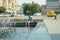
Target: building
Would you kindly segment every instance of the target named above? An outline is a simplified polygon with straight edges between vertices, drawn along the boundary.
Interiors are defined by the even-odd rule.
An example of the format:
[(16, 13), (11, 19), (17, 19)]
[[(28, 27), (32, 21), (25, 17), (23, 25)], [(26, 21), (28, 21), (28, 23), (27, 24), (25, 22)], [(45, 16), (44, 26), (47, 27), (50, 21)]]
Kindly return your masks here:
[(23, 6), (17, 5), (16, 9), (17, 7), (16, 11), (17, 9), (17, 14), (23, 14)]
[(42, 7), (41, 5), (42, 9), (41, 13), (42, 15), (46, 15), (46, 5), (42, 5)]
[(2, 0), (0, 0), (0, 6), (2, 6)]
[(46, 0), (46, 12), (49, 10), (54, 10), (56, 14), (59, 14), (60, 12), (60, 0)]
[(14, 0), (0, 0), (0, 6), (4, 6), (6, 8), (6, 12), (7, 12), (10, 13), (8, 12), (16, 13), (16, 1)]
[(19, 11), (20, 7), (18, 4), (16, 7), (17, 9), (16, 10), (18, 15), (20, 13), (20, 9)]

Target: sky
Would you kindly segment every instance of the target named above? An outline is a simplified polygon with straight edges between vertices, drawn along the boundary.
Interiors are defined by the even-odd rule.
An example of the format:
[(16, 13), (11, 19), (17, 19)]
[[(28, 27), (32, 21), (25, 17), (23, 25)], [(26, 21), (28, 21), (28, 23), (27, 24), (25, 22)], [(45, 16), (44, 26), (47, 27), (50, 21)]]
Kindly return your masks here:
[(46, 4), (46, 0), (17, 0), (16, 1), (18, 5), (22, 5), (24, 3), (32, 3), (32, 1), (34, 1), (34, 3), (38, 3), (40, 5), (45, 5)]

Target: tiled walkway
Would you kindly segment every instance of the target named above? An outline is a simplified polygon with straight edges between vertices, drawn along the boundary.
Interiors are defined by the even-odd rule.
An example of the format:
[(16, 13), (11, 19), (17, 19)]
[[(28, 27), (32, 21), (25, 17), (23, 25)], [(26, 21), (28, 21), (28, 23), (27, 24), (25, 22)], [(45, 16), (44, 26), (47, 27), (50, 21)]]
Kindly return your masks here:
[(26, 28), (16, 28), (16, 32), (12, 33), (7, 33), (9, 34), (5, 33), (4, 34), (1, 38), (0, 36), (0, 40), (3, 40), (1, 39), (6, 40), (51, 40), (50, 36), (49, 35), (46, 27), (44, 23), (45, 22), (41, 22), (37, 24), (35, 28), (33, 28), (30, 30)]

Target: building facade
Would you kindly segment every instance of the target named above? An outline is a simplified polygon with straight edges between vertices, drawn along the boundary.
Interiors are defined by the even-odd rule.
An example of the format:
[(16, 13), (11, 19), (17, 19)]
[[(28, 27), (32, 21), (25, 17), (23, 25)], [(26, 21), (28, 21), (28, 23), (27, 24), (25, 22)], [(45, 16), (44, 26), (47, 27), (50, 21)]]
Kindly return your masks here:
[(46, 12), (49, 10), (54, 10), (56, 14), (59, 14), (60, 12), (60, 0), (46, 0)]
[(0, 0), (0, 6), (2, 6), (6, 8), (6, 12), (9, 12), (16, 13), (16, 1), (14, 0)]
[(42, 9), (41, 13), (42, 15), (46, 15), (46, 5), (42, 5), (42, 7), (41, 5)]
[(2, 6), (2, 0), (0, 0), (0, 6)]
[(23, 6), (20, 6), (18, 12), (18, 14), (23, 14)]

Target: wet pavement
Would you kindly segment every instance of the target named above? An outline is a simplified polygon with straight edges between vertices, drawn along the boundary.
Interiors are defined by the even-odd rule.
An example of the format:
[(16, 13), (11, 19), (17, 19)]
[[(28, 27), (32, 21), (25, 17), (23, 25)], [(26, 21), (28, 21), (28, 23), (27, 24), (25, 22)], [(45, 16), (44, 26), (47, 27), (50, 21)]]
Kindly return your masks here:
[(45, 23), (44, 22), (40, 23), (42, 22), (38, 23), (36, 27), (35, 26), (34, 30), (29, 37), (28, 40), (51, 40), (50, 36), (46, 27)]
[(33, 29), (34, 28), (30, 29), (25, 28), (19, 27), (21, 28), (16, 28), (16, 31), (15, 32), (5, 33), (0, 36), (0, 40), (2, 39), (5, 40), (27, 40), (27, 39), (30, 35)]
[(46, 27), (45, 23), (43, 22), (39, 22), (36, 26), (35, 28), (28, 29), (25, 27), (21, 28), (23, 27), (17, 27), (15, 32), (5, 33), (0, 36), (0, 40), (51, 40), (50, 36)]

